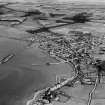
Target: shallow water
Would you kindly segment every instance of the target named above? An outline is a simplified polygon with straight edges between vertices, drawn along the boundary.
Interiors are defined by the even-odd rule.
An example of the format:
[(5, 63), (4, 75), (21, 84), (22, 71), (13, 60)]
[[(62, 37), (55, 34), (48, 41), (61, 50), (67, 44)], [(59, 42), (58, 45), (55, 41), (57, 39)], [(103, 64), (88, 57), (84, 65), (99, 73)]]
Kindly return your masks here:
[[(0, 105), (15, 105), (15, 101), (19, 100), (23, 100), (22, 99), (30, 96), (33, 92), (33, 91), (44, 88), (48, 86), (52, 86), (55, 82), (55, 79), (56, 75), (66, 74), (71, 75), (72, 66), (71, 68), (71, 66), (67, 64), (51, 65), (49, 66), (45, 65), (45, 63), (50, 62), (59, 62), (54, 59), (49, 57), (47, 54), (43, 53), (41, 49), (37, 48), (27, 48), (27, 43), (25, 42), (13, 40), (12, 39), (0, 38), (0, 59), (1, 59), (11, 53), (15, 54), (15, 56), (9, 60), (9, 61), (4, 64), (0, 65)], [(35, 64), (39, 64), (39, 66), (32, 66), (33, 62)], [(21, 105), (21, 103), (18, 104)]]

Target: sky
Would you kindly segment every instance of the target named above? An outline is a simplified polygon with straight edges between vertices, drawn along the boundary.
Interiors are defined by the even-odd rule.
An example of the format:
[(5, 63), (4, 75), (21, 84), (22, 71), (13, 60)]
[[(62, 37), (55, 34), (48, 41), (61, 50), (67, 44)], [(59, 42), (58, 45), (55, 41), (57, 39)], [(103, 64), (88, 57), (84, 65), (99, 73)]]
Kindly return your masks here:
[[(47, 0), (47, 1), (55, 1), (55, 2), (57, 1), (57, 2), (61, 2), (62, 3), (62, 2), (70, 2), (70, 1), (74, 1), (75, 3), (76, 1), (81, 1), (81, 2), (102, 2), (103, 3), (103, 2), (105, 3), (105, 0)], [(0, 0), (0, 1), (7, 1), (8, 2), (8, 1), (13, 1), (14, 2), (14, 1), (19, 1), (19, 2), (25, 1), (26, 3), (27, 1), (32, 1), (33, 2), (33, 1), (35, 2), (39, 0)], [(42, 0), (42, 1), (46, 1), (46, 0)], [(41, 0), (40, 1), (41, 1)]]
[[(72, 0), (73, 1), (77, 1), (90, 2), (105, 2), (105, 0)], [(64, 1), (65, 0), (58, 0), (60, 1)], [(66, 0), (66, 1), (70, 1), (70, 0)]]
[(58, 0), (59, 2), (63, 2), (66, 1), (64, 2), (72, 1), (76, 1), (89, 2), (105, 2), (105, 0)]

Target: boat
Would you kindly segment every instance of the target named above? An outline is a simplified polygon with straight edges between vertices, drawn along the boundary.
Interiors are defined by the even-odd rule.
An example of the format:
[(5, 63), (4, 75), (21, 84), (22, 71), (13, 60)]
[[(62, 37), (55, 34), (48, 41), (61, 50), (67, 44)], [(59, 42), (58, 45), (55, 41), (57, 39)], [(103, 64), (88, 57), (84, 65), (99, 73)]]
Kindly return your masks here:
[(0, 60), (0, 64), (2, 64), (6, 63), (16, 55), (14, 54), (8, 54), (8, 55), (4, 57)]

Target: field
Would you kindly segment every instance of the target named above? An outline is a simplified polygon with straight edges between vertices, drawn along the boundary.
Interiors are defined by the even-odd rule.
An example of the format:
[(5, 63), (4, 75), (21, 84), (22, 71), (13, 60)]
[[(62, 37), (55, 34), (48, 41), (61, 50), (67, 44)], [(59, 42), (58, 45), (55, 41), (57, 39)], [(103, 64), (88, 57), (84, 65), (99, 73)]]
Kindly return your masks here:
[[(90, 32), (96, 39), (93, 43), (97, 42), (93, 51), (92, 49), (92, 54), (95, 59), (100, 59), (104, 61), (105, 57), (105, 45), (104, 47), (105, 41), (105, 5), (101, 4), (95, 4), (73, 3), (58, 4), (54, 3), (5, 3), (1, 2), (0, 5), (0, 105), (26, 105), (27, 101), (32, 98), (33, 94), (37, 91), (45, 88), (54, 86), (56, 83), (56, 76), (65, 75), (70, 78), (74, 76), (75, 74), (73, 70), (73, 65), (69, 63), (58, 63), (66, 59), (70, 52), (70, 49), (67, 47), (68, 45), (65, 40), (72, 39), (73, 32), (77, 32), (86, 35)], [(80, 82), (76, 82), (73, 87), (64, 87), (59, 90), (62, 91), (66, 94), (71, 97), (67, 102), (63, 102), (68, 97), (61, 96), (61, 102), (54, 101), (50, 104), (57, 105), (89, 105), (91, 104), (87, 104), (89, 96), (89, 94), (94, 87), (93, 85), (83, 85), (82, 86)], [(104, 105), (105, 101), (105, 89), (104, 76), (101, 82), (97, 87), (94, 93), (92, 98), (91, 105), (100, 105)], [(90, 21), (84, 22), (85, 23), (79, 22), (74, 22), (71, 18), (77, 14), (82, 13), (82, 12), (91, 13)], [(53, 53), (62, 60), (58, 60), (51, 56), (52, 52)], [(75, 49), (78, 44), (73, 46), (74, 43), (72, 43), (71, 47)], [(103, 51), (99, 51), (102, 47)]]

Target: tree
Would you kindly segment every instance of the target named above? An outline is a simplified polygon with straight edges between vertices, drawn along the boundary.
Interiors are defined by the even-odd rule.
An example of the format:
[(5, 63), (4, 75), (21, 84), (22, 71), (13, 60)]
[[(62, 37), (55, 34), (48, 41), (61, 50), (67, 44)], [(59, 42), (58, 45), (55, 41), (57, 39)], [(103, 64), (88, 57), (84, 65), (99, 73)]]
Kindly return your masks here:
[(26, 11), (24, 16), (28, 16), (41, 15), (42, 13), (42, 12), (38, 10), (28, 10), (27, 13)]
[(75, 15), (72, 17), (71, 16), (71, 20), (72, 20), (76, 23), (84, 23), (90, 21), (90, 18), (92, 14), (90, 14), (86, 12), (81, 12), (83, 13), (79, 13)]

